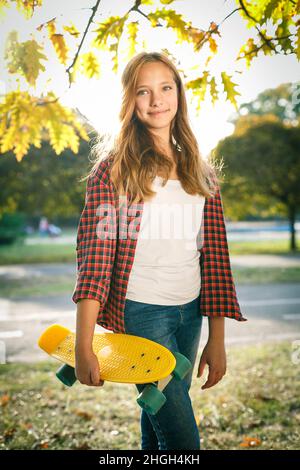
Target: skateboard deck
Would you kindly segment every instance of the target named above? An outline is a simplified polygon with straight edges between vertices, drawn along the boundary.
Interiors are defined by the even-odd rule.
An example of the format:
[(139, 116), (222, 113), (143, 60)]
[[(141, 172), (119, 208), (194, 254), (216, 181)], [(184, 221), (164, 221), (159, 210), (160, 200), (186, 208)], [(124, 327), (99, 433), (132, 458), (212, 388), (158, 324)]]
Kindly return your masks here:
[[(145, 384), (144, 388), (137, 398), (137, 403), (150, 414), (156, 414), (166, 401), (166, 397), (162, 392), (172, 379), (182, 380), (192, 367), (190, 361), (183, 355), (178, 352), (173, 353), (163, 346), (149, 339), (133, 335), (117, 333), (98, 333), (94, 334), (92, 345), (93, 350), (98, 359), (100, 372), (100, 379), (104, 381), (135, 384)], [(38, 341), (39, 347), (56, 359), (64, 363), (56, 374), (59, 380), (68, 386), (72, 386), (77, 380), (75, 373), (75, 333), (61, 325), (55, 324), (46, 329), (41, 335)]]
[[(92, 344), (94, 353), (96, 354), (99, 362), (101, 380), (122, 383), (132, 383), (137, 384), (154, 382), (166, 377), (172, 372), (176, 364), (176, 360), (173, 354), (165, 347), (155, 342), (148, 339), (132, 335), (115, 333), (95, 333)], [(75, 367), (75, 334), (68, 329), (60, 325), (52, 325), (45, 330), (40, 337), (38, 343), (41, 348), (50, 355), (60, 361), (70, 366)]]

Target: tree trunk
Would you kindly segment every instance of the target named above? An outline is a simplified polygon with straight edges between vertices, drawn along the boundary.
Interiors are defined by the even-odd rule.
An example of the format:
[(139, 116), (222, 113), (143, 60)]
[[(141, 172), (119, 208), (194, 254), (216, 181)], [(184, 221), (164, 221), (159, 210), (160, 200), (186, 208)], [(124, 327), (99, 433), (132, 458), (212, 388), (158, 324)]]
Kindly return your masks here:
[(296, 235), (295, 224), (296, 212), (296, 208), (294, 205), (290, 205), (288, 208), (289, 215), (290, 233), (291, 234), (290, 241), (290, 251), (296, 251)]

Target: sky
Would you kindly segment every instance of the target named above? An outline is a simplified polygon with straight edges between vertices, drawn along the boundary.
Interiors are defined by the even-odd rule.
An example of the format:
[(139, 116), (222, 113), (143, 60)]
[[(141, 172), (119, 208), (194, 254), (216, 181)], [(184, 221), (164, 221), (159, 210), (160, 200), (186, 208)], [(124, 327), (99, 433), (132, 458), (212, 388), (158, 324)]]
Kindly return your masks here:
[[(117, 75), (112, 70), (112, 62), (110, 53), (99, 51), (101, 75), (100, 80), (80, 77), (70, 89), (63, 65), (59, 64), (48, 40), (45, 40), (45, 52), (49, 59), (48, 72), (40, 77), (34, 93), (45, 93), (53, 89), (64, 105), (79, 109), (91, 122), (100, 133), (115, 133), (118, 127), (118, 116), (121, 100), (121, 74), (129, 59), (127, 55), (128, 44), (125, 32), (119, 47), (119, 69)], [(212, 74), (218, 76), (222, 70), (227, 72), (238, 85), (237, 89), (241, 95), (237, 100), (239, 105), (252, 100), (263, 90), (276, 87), (282, 83), (299, 81), (299, 63), (295, 56), (265, 56), (261, 53), (252, 63), (251, 69), (247, 69), (244, 61), (235, 61), (239, 51), (252, 30), (248, 30), (237, 11), (220, 26), (221, 38), (217, 55), (211, 61), (209, 68)], [(44, 0), (42, 9), (37, 9), (32, 19), (28, 21), (14, 7), (10, 8), (0, 20), (0, 94), (10, 91), (15, 85), (9, 76), (5, 74), (4, 47), (7, 34), (12, 30), (18, 31), (20, 41), (25, 41), (33, 37), (40, 42), (42, 33), (36, 32), (36, 27), (56, 16), (58, 20), (58, 32), (63, 32), (59, 28), (72, 22), (79, 30), (84, 31), (96, 0)], [(191, 126), (197, 139), (201, 153), (205, 158), (217, 144), (219, 140), (232, 133), (235, 127), (228, 121), (236, 111), (233, 105), (225, 100), (224, 94), (214, 106), (208, 93), (206, 100), (202, 103), (200, 113), (196, 111), (196, 101), (191, 92), (186, 91)], [(191, 44), (176, 44), (176, 34), (167, 28), (152, 28), (147, 19), (136, 12), (131, 12), (129, 21), (139, 21), (139, 31), (137, 51), (159, 51), (163, 48), (167, 48), (181, 65), (189, 79), (194, 79), (201, 75), (208, 53), (208, 49), (202, 49), (199, 53), (195, 53)], [(169, 7), (181, 14), (186, 21), (191, 21), (193, 26), (204, 29), (208, 28), (211, 21), (219, 23), (232, 11), (236, 8), (236, 2), (232, 0), (176, 0)], [(94, 22), (101, 22), (109, 16), (121, 16), (133, 6), (135, 0), (102, 0)], [(141, 6), (141, 10), (146, 13), (165, 6), (154, 0), (154, 6)], [(88, 33), (82, 52), (89, 51), (91, 37)], [(75, 43), (70, 43), (70, 64), (76, 50)], [(91, 30), (95, 29), (95, 25), (91, 25)]]

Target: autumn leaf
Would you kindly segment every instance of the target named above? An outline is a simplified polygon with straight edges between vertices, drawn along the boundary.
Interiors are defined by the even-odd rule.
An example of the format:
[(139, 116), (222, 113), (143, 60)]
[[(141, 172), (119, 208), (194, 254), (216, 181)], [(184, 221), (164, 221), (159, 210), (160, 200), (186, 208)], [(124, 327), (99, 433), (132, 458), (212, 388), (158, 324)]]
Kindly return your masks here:
[(193, 94), (198, 100), (196, 106), (196, 110), (200, 109), (201, 102), (205, 99), (206, 92), (207, 90), (209, 73), (208, 71), (204, 71), (202, 76), (190, 81), (185, 84), (186, 88), (192, 90)]
[(160, 20), (166, 21), (166, 27), (171, 28), (176, 32), (178, 39), (177, 43), (181, 43), (184, 41), (189, 41), (190, 37), (189, 33), (187, 28), (190, 24), (186, 22), (181, 14), (179, 14), (174, 10), (167, 9), (163, 8), (150, 13), (147, 15), (153, 27), (157, 26)]
[(240, 447), (257, 447), (261, 445), (261, 439), (257, 438), (248, 437), (244, 437), (243, 440), (244, 441), (240, 444)]
[(95, 77), (99, 78), (100, 74), (100, 69), (99, 62), (95, 54), (91, 51), (81, 55), (81, 68), (84, 74), (89, 78), (91, 78)]
[(136, 46), (138, 27), (138, 23), (136, 20), (135, 22), (131, 22), (127, 25), (128, 35), (129, 46), (128, 55), (129, 58), (133, 56), (135, 54), (136, 50)]
[(45, 66), (40, 61), (42, 60), (47, 61), (47, 56), (41, 52), (42, 48), (35, 40), (30, 40), (23, 42), (18, 42), (18, 34), (16, 31), (12, 31), (8, 37), (5, 50), (5, 58), (7, 61), (9, 73), (19, 73), (23, 75), (29, 84), (34, 86), (41, 71), (45, 71)]
[(297, 30), (297, 35), (296, 50), (296, 54), (299, 61), (300, 59), (300, 25)]
[(97, 34), (92, 42), (92, 46), (102, 49), (107, 49), (107, 42), (109, 37), (118, 38), (120, 37), (123, 30), (124, 23), (127, 18), (127, 14), (123, 18), (116, 16), (112, 16), (103, 22), (99, 23), (98, 28), (92, 31)]
[(1, 396), (1, 400), (0, 403), (2, 407), (7, 406), (7, 405), (10, 400), (10, 396), (7, 394), (5, 394)]
[(217, 101), (218, 97), (218, 91), (216, 87), (216, 82), (215, 77), (212, 77), (210, 81), (210, 90), (213, 104)]
[(50, 36), (51, 41), (53, 45), (57, 55), (61, 63), (65, 65), (68, 57), (67, 58), (68, 50), (69, 50), (64, 37), (62, 34), (55, 33)]
[(55, 24), (56, 17), (52, 18), (54, 19), (49, 20), (46, 24), (48, 32), (49, 37), (50, 39), (52, 35), (56, 33), (56, 22)]
[(209, 42), (210, 50), (215, 54), (217, 51), (217, 47), (218, 47), (216, 42), (214, 38), (210, 36), (209, 38)]
[(258, 51), (258, 47), (255, 43), (253, 38), (249, 38), (246, 43), (241, 47), (237, 57), (237, 60), (244, 59), (246, 60), (246, 64), (247, 68), (249, 68), (251, 64), (252, 58), (257, 57)]
[[(26, 0), (17, 0), (16, 5), (18, 11), (23, 14), (26, 18), (26, 19), (30, 19), (32, 16), (36, 7), (38, 7), (42, 6), (43, 0), (30, 0), (32, 1)], [(0, 3), (0, 12), (1, 14), (4, 9), (5, 8), (9, 8), (13, 2), (10, 2), (6, 0), (1, 0)]]
[(165, 4), (170, 4), (174, 1), (176, 0), (160, 0), (160, 3)]
[(73, 23), (72, 22), (70, 26), (63, 26), (63, 29), (71, 35), (76, 37), (76, 38), (80, 36), (80, 33)]
[(82, 417), (85, 420), (91, 420), (93, 417), (93, 415), (87, 412), (80, 410), (75, 410), (74, 413), (78, 416)]
[(49, 442), (47, 441), (41, 441), (40, 444), (40, 448), (43, 449), (48, 449), (49, 447)]
[(188, 29), (187, 30), (190, 42), (194, 43), (194, 51), (197, 52), (200, 50), (204, 43), (204, 40), (206, 36), (206, 32), (200, 29), (190, 26), (186, 28)]
[(222, 82), (223, 82), (224, 90), (227, 96), (227, 99), (237, 108), (236, 96), (240, 95), (241, 94), (237, 91), (236, 91), (234, 87), (238, 85), (232, 81), (231, 78), (226, 72), (221, 72)]
[(27, 92), (15, 91), (6, 94), (5, 98), (0, 105), (0, 152), (4, 153), (11, 150), (15, 153), (17, 160), (21, 161), (23, 157), (27, 152), (31, 144), (35, 145), (39, 149), (41, 146), (42, 136), (45, 130), (52, 146), (57, 154), (61, 153), (64, 149), (69, 147), (77, 154), (79, 147), (79, 136), (85, 140), (89, 139), (87, 133), (82, 124), (78, 122), (76, 117), (73, 111), (61, 105), (53, 92), (49, 93), (42, 100), (32, 96)]

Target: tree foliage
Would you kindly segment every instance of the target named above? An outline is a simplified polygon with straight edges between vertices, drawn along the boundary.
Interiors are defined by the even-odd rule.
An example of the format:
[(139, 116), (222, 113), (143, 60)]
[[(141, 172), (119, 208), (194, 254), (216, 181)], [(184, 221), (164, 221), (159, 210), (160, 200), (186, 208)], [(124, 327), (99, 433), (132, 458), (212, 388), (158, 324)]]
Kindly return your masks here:
[[(67, 75), (70, 87), (81, 74), (89, 78), (101, 77), (101, 52), (110, 52), (113, 72), (118, 72), (120, 42), (125, 36), (128, 44), (128, 59), (139, 51), (139, 40), (143, 38), (143, 21), (147, 21), (154, 30), (161, 27), (170, 29), (176, 33), (178, 44), (187, 43), (192, 44), (196, 64), (199, 54), (207, 56), (204, 70), (196, 77), (187, 76), (182, 69), (186, 89), (191, 90), (199, 109), (208, 92), (214, 104), (223, 93), (237, 110), (238, 85), (228, 71), (224, 70), (215, 75), (210, 69), (211, 59), (218, 54), (219, 44), (222, 39), (222, 24), (234, 14), (240, 14), (249, 30), (249, 37), (238, 53), (236, 61), (245, 60), (249, 67), (260, 51), (263, 55), (285, 54), (294, 54), (300, 60), (300, 0), (236, 0), (236, 8), (232, 11), (218, 24), (212, 20), (206, 29), (199, 28), (176, 11), (173, 7), (174, 0), (133, 0), (131, 8), (122, 16), (114, 15), (107, 18), (99, 18), (101, 10), (101, 0), (95, 0), (95, 5), (90, 8), (91, 14), (83, 32), (71, 22), (67, 24), (61, 24), (56, 16), (42, 24), (31, 34), (32, 38), (23, 42), (19, 41), (17, 31), (12, 31), (7, 39), (5, 57), (7, 70), (10, 75), (23, 78), (26, 85), (17, 87), (3, 96), (0, 108), (0, 152), (13, 151), (20, 162), (32, 144), (39, 147), (43, 133), (49, 136), (50, 142), (57, 155), (68, 147), (77, 153), (79, 138), (88, 139), (82, 124), (77, 122), (71, 110), (64, 109), (53, 92), (49, 92), (46, 96), (35, 97), (35, 86), (40, 78), (48, 74), (48, 58), (44, 51), (41, 35), (46, 33), (58, 61)], [(20, 12), (29, 20), (38, 8), (44, 8), (42, 0), (0, 0), (0, 12), (3, 16), (6, 10), (14, 3)], [(86, 44), (88, 32), (91, 38), (90, 44)], [(132, 15), (139, 16), (139, 20), (133, 20)], [(83, 52), (85, 46), (88, 52)]]
[[(292, 250), (296, 249), (295, 234), (295, 228), (296, 216), (300, 206), (300, 164), (299, 153), (300, 143), (299, 108), (292, 106), (293, 101), (288, 93), (292, 88), (289, 83), (272, 90), (268, 90), (258, 95), (254, 101), (244, 105), (248, 113), (235, 119), (235, 129), (233, 134), (220, 141), (214, 151), (215, 158), (224, 160), (223, 170), (225, 175), (223, 190), (225, 200), (230, 198), (230, 207), (225, 211), (230, 217), (241, 219), (251, 216), (280, 216), (287, 217), (290, 223), (291, 241), (290, 246)], [(284, 111), (281, 105), (289, 103), (292, 105), (287, 107), (288, 111)], [(231, 178), (226, 178), (229, 173)]]

